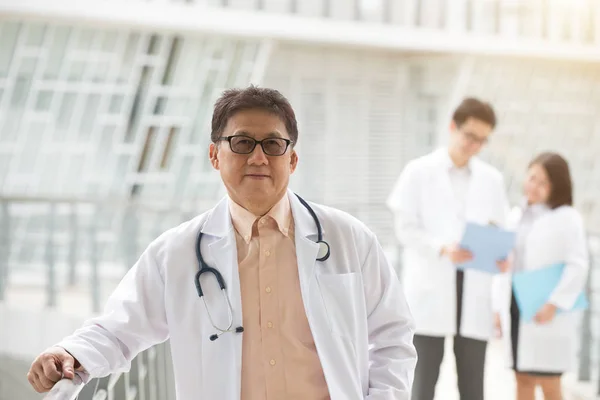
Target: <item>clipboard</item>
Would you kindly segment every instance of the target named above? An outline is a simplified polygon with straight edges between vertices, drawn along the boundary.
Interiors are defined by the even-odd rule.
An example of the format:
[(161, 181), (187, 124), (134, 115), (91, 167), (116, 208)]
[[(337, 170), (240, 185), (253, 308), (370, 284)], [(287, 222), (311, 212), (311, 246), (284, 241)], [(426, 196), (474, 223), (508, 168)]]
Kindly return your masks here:
[(470, 222), (466, 224), (465, 231), (460, 243), (461, 247), (473, 253), (473, 259), (463, 264), (457, 265), (457, 269), (462, 270), (471, 269), (493, 274), (497, 274), (501, 272), (496, 265), (497, 261), (506, 259), (515, 245), (516, 235), (515, 231), (509, 231), (499, 227), (492, 223), (485, 225), (473, 223)]

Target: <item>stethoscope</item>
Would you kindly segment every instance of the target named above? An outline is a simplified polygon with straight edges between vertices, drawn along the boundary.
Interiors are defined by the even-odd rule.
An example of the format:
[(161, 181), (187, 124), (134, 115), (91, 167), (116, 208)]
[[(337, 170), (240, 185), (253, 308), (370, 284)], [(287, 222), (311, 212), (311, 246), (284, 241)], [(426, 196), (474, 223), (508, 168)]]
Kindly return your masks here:
[[(203, 301), (210, 323), (218, 332), (209, 337), (211, 341), (215, 340), (221, 335), (228, 332), (233, 332), (240, 333), (244, 331), (243, 327), (239, 326), (232, 330), (233, 322), (233, 309), (230, 301), (227, 295), (225, 282), (220, 272), (216, 269), (208, 266), (204, 261), (201, 252), (200, 245), (203, 234), (201, 229), (198, 234), (195, 246), (197, 260), (199, 265), (199, 269), (195, 276), (195, 283), (198, 295)], [(224, 329), (217, 326), (213, 320), (206, 302), (200, 282), (200, 276), (205, 273), (211, 273), (216, 279), (221, 291), (227, 305), (228, 317), (228, 326)], [(330, 255), (330, 247), (328, 243), (323, 240), (321, 224), (316, 214), (306, 201), (296, 194), (296, 196), (301, 203), (308, 211), (311, 215), (317, 228), (317, 239), (316, 243), (319, 245), (319, 249), (316, 260), (321, 262), (327, 260)]]

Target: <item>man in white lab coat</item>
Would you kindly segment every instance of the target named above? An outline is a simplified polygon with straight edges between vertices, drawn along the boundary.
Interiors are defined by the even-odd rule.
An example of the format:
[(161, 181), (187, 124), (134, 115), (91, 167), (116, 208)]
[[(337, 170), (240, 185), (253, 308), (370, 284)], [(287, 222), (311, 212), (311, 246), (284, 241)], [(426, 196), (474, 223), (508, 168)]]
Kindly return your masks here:
[[(453, 336), (460, 396), (461, 400), (483, 400), (484, 365), (487, 342), (494, 332), (492, 295), (493, 276), (482, 272), (471, 270), (457, 270), (456, 266), (472, 258), (472, 254), (458, 245), (466, 222), (504, 224), (508, 208), (502, 176), (496, 169), (475, 157), (490, 137), (496, 124), (495, 113), (490, 105), (474, 98), (466, 98), (455, 111), (450, 125), (449, 146), (408, 162), (386, 203), (394, 213), (397, 236), (403, 247), (403, 265), (402, 276), (408, 302), (416, 322), (415, 344), (419, 358), (416, 369), (412, 400), (433, 400), (444, 350), (445, 337)], [(499, 260), (500, 269), (506, 269), (506, 262)]]
[[(213, 166), (220, 174), (229, 195), (209, 211), (162, 234), (149, 245), (109, 299), (104, 314), (87, 322), (82, 328), (42, 354), (33, 363), (27, 378), (38, 392), (48, 391), (61, 376), (71, 378), (78, 367), (93, 376), (102, 376), (129, 369), (132, 358), (150, 346), (170, 339), (178, 400), (351, 399), (409, 399), (416, 360), (413, 338), (414, 324), (399, 283), (374, 234), (358, 220), (341, 211), (303, 201), (288, 189), (289, 176), (296, 168), (299, 159), (294, 147), (299, 137), (293, 107), (277, 90), (252, 87), (241, 90), (227, 90), (214, 106), (209, 157)], [(221, 275), (226, 290), (221, 291), (213, 272)]]

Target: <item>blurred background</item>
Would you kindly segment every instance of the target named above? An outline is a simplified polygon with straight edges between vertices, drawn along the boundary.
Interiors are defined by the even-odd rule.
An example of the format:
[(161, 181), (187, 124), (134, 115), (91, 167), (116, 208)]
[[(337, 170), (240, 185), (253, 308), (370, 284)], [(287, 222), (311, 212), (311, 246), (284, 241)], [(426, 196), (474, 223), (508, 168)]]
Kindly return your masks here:
[[(0, 400), (41, 398), (29, 388), (25, 374), (35, 355), (76, 328), (84, 319), (101, 310), (104, 300), (146, 245), (161, 232), (210, 208), (225, 192), (207, 157), (213, 102), (225, 88), (255, 84), (276, 88), (289, 98), (299, 117), (299, 165), (291, 186), (308, 199), (351, 212), (375, 231), (395, 266), (401, 268), (390, 214), (384, 202), (405, 163), (444, 144), (452, 110), (465, 96), (476, 96), (493, 104), (500, 122), (482, 157), (503, 171), (512, 204), (518, 203), (527, 162), (539, 151), (556, 150), (569, 160), (574, 180), (576, 206), (584, 215), (593, 256), (589, 292), (593, 304), (582, 322), (579, 369), (565, 378), (569, 399), (597, 399), (600, 349), (600, 47), (600, 0), (0, 0)], [(166, 344), (140, 355), (131, 373), (100, 381), (99, 394), (115, 391), (115, 399), (174, 399)], [(488, 352), (487, 385), (490, 400), (511, 400), (514, 382), (494, 344)], [(446, 355), (437, 399), (457, 400), (452, 354)]]

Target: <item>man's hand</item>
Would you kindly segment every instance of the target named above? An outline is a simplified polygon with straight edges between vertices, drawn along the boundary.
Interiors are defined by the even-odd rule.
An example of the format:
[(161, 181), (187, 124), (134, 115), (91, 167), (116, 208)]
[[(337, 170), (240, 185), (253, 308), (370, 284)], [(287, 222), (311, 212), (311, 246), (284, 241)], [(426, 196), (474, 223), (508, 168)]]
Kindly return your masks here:
[(27, 375), (28, 380), (34, 389), (39, 393), (48, 392), (61, 378), (73, 379), (76, 368), (81, 370), (81, 366), (77, 360), (63, 348), (57, 347), (52, 347), (39, 355), (33, 362)]
[(462, 248), (457, 244), (448, 245), (443, 247), (441, 251), (441, 255), (447, 257), (454, 264), (460, 264), (464, 263), (473, 259), (473, 256), (471, 252), (467, 250)]
[(510, 270), (511, 266), (511, 262), (506, 259), (502, 260), (497, 261), (497, 266), (501, 273), (504, 273)]
[(555, 315), (558, 308), (554, 305), (549, 303), (546, 303), (537, 313), (535, 316), (534, 320), (539, 324), (543, 324), (551, 322)]

